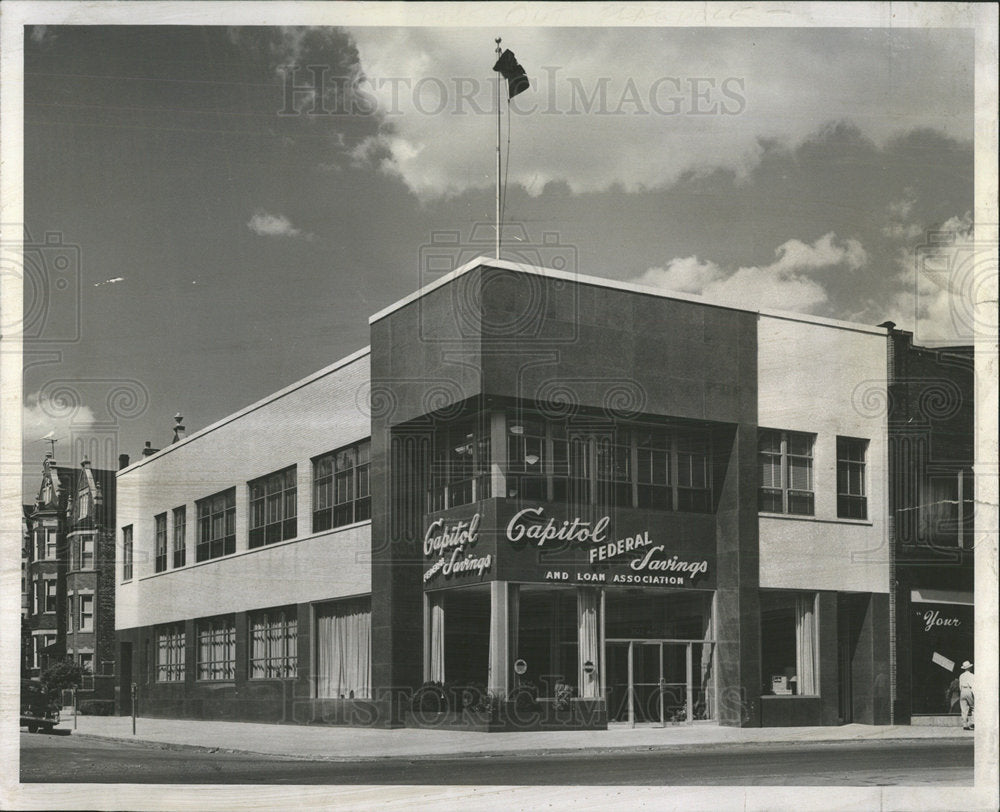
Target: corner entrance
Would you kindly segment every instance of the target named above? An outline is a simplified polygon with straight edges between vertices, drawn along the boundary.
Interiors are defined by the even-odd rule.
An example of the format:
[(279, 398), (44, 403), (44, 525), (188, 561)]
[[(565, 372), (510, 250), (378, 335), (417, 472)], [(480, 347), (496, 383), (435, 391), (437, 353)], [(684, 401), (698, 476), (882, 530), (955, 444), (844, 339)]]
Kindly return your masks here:
[(607, 702), (609, 722), (625, 722), (631, 724), (669, 724), (686, 723), (713, 718), (709, 685), (711, 675), (712, 643), (673, 640), (607, 640)]

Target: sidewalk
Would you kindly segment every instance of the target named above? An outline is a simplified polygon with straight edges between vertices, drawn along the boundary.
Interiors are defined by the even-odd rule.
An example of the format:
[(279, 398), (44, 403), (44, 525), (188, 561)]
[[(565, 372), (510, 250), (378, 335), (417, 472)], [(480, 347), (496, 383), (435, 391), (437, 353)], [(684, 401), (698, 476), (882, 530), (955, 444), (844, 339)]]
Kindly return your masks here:
[(917, 726), (876, 727), (857, 724), (830, 727), (764, 728), (733, 728), (706, 724), (632, 728), (616, 725), (605, 731), (593, 731), (485, 733), (419, 729), (382, 729), (138, 718), (134, 737), (131, 717), (77, 716), (77, 730), (73, 730), (73, 717), (67, 715), (56, 729), (78, 736), (146, 742), (164, 746), (247, 752), (285, 757), (343, 761), (398, 757), (448, 757), (494, 754), (518, 754), (531, 755), (561, 751), (679, 748), (731, 744), (767, 743), (782, 744), (853, 741), (972, 738), (974, 734), (959, 727)]

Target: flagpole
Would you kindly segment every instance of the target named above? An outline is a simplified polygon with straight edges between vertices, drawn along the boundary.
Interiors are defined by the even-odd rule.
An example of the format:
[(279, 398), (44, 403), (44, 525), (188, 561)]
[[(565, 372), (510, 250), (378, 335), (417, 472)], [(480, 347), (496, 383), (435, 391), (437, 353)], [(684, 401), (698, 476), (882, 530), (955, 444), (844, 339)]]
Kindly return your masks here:
[[(501, 103), (501, 75), (498, 71), (497, 76), (497, 132), (496, 155), (496, 189), (495, 212), (496, 231), (495, 236), (495, 257), (498, 261), (500, 257), (501, 226), (500, 219), (501, 173), (501, 115), (500, 111)], [(496, 52), (498, 61), (501, 54), (501, 38), (496, 38)]]

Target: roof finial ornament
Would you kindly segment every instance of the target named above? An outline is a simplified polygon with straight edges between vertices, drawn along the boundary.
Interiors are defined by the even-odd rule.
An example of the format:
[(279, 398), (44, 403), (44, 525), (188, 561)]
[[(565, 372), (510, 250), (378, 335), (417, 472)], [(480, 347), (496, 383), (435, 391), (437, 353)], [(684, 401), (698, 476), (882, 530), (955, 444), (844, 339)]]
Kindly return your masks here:
[(176, 425), (173, 428), (173, 438), (171, 442), (175, 443), (185, 438), (185, 427), (183, 424), (183, 416), (179, 411), (174, 417)]

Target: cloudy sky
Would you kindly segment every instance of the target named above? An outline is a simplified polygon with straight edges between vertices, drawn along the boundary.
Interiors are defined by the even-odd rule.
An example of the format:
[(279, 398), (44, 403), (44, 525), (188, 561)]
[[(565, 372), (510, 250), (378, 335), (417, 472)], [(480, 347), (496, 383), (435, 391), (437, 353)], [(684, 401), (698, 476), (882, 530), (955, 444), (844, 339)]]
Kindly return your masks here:
[(24, 207), (40, 278), (50, 279), (63, 255), (65, 281), (46, 298), (26, 276), (25, 463), (32, 489), (46, 445), (38, 439), (53, 429), (66, 450), (73, 436), (113, 437), (135, 459), (145, 439), (164, 446), (177, 410), (194, 431), (369, 343), (367, 316), (429, 281), (425, 257), (443, 238), (459, 241), (453, 250), (462, 260), (491, 252), (496, 140), (494, 38), (501, 34), (531, 78), (532, 88), (503, 107), (502, 136), (507, 163), (506, 256), (756, 306), (785, 309), (875, 324), (890, 318), (925, 343), (970, 342), (961, 263), (944, 244), (971, 239), (973, 199), (973, 37), (970, 29), (678, 28), (291, 28), (50, 26), (25, 29)]

